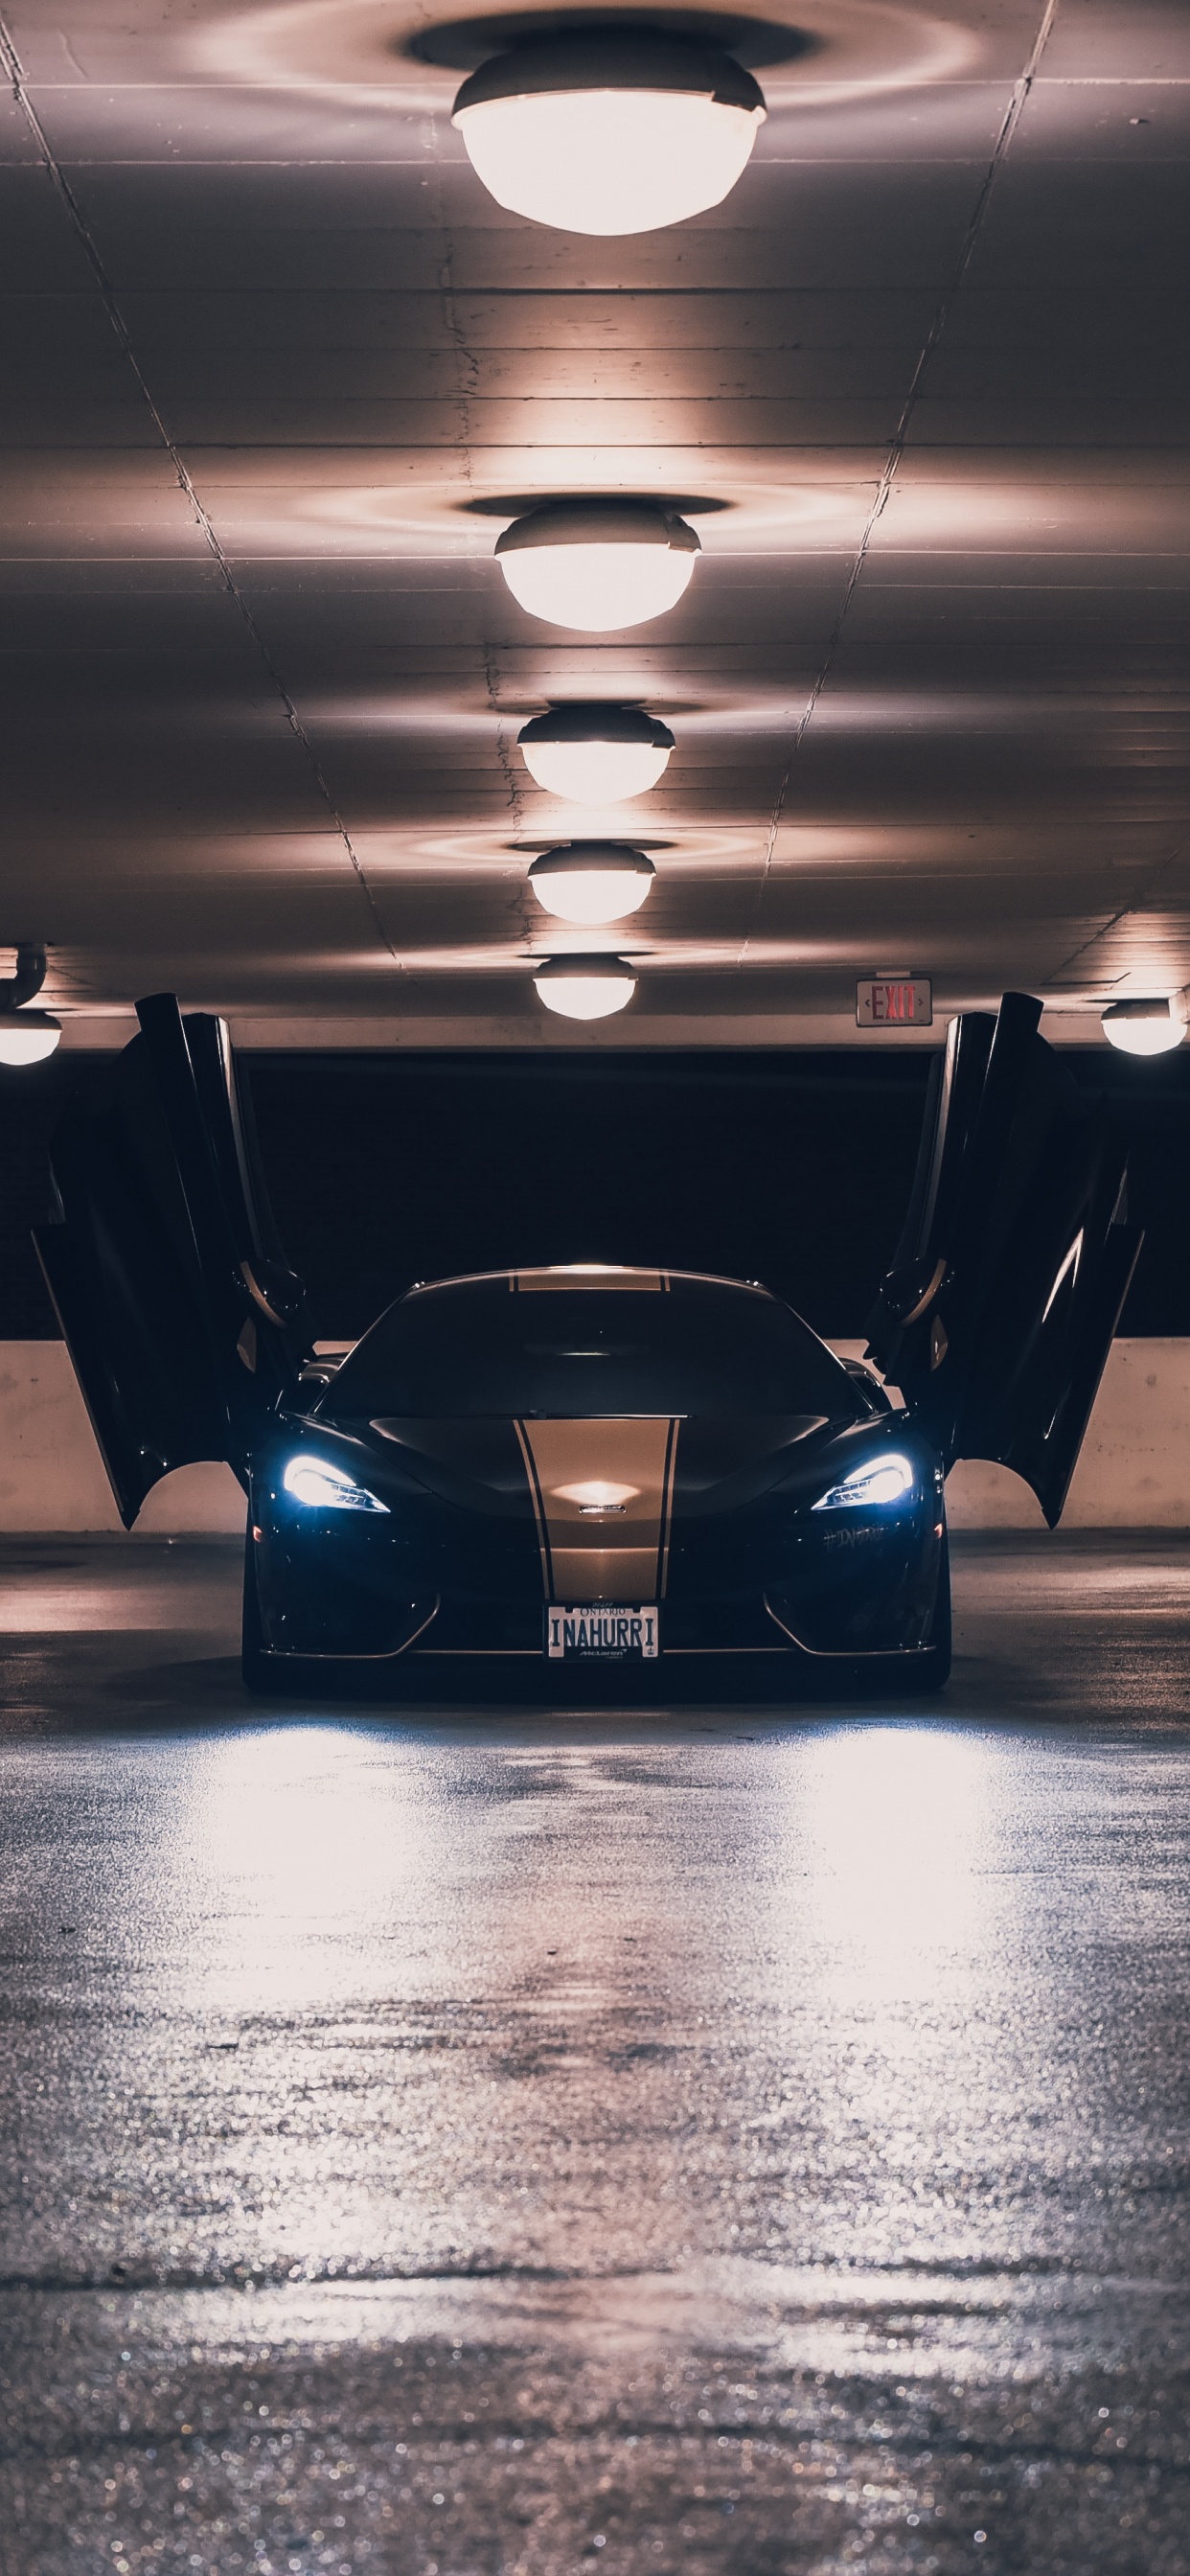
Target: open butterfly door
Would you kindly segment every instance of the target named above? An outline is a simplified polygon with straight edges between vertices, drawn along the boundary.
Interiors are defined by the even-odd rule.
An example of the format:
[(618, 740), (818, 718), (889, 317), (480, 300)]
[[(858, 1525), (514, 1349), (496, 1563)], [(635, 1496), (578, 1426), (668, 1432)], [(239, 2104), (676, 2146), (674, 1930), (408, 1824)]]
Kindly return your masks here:
[(50, 1158), (61, 1218), (34, 1230), (37, 1249), (124, 1523), (130, 1527), (148, 1491), (171, 1469), (196, 1461), (223, 1460), (246, 1482), (249, 1459), (281, 1397), (294, 1390), (309, 1340), (304, 1290), (281, 1256), (237, 1086), (234, 1060), (224, 1023), (204, 1014), (181, 1016), (174, 996), (162, 994), (138, 1004), (139, 1034), (117, 1059), (97, 1107), (70, 1111), (54, 1135)]
[(948, 1467), (959, 1458), (996, 1460), (1016, 1471), (1033, 1490), (1051, 1527), (1058, 1522), (1143, 1236), (1127, 1219), (1125, 1145), (1113, 1119), (1083, 1093), (1038, 1031), (1042, 1004), (1027, 995), (1007, 994), (997, 1015), (965, 1014), (951, 1024), (945, 1058), (935, 1067), (914, 1188), (902, 1240), (869, 1322), (870, 1354), (901, 1391)]

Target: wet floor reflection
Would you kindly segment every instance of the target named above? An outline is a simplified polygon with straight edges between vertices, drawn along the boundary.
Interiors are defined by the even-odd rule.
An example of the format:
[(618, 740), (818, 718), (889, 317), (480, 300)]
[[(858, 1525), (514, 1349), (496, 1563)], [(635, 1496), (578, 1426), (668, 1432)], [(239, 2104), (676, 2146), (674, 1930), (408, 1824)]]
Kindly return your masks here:
[[(1190, 1732), (1179, 1716), (1181, 1642), (1163, 1645), (1166, 1701), (1142, 1724), (952, 1714), (440, 1719), (274, 1712), (113, 1722), (94, 1699), (98, 1647), (69, 1635), (37, 1641), (38, 1718), (0, 1735), (0, 1913), (6, 2041), (0, 2084), (0, 2376), (15, 2449), (0, 2465), (0, 2516), (23, 2537), (13, 2576), (144, 2565), (412, 2576), (572, 2576), (602, 2533), (608, 2567), (787, 2576), (847, 2563), (949, 2576), (981, 2549), (1004, 2576), (1185, 2576), (1177, 2467), (1187, 2454), (1190, 2044)], [(1119, 1599), (1095, 1636), (1085, 1583), (1071, 1616), (1109, 1694)], [(28, 2467), (50, 2424), (62, 2500), (31, 2504)], [(1055, 1690), (1068, 1664), (1059, 1591), (1042, 1603)], [(1158, 1566), (1143, 1651), (1169, 1607)], [(1009, 1595), (989, 1631), (1020, 1652)]]

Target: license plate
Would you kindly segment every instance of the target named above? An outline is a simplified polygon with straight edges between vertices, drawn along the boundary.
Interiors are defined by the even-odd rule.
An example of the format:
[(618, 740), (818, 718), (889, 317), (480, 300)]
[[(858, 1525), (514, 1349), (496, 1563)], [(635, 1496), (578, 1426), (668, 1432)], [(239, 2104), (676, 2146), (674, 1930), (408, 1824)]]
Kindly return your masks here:
[(568, 1661), (658, 1659), (658, 1614), (656, 1606), (590, 1604), (574, 1606), (551, 1605), (546, 1614), (546, 1651), (549, 1658)]

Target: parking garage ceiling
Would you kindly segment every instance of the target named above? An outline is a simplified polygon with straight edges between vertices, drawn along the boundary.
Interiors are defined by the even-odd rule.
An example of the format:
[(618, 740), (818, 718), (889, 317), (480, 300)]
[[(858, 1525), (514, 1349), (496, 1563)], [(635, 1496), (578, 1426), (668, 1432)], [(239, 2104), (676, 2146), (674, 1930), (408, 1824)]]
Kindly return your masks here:
[[(768, 13), (767, 121), (742, 181), (716, 211), (662, 232), (601, 240), (538, 228), (493, 205), (449, 120), (460, 72), (409, 50), (438, 20), (409, 0), (308, 0), (260, 9), (158, 0), (26, 0), (9, 27), (3, 154), (4, 939), (52, 943), (48, 991), (77, 1044), (122, 1038), (134, 995), (170, 985), (257, 1043), (565, 1039), (534, 996), (532, 959), (592, 941), (553, 930), (526, 881), (538, 850), (602, 827), (535, 788), (515, 747), (519, 726), (554, 700), (641, 701), (678, 742), (662, 784), (613, 823), (651, 854), (658, 877), (645, 911), (596, 942), (639, 961), (638, 997), (624, 1019), (569, 1033), (576, 1044), (851, 1038), (854, 978), (887, 970), (932, 975), (941, 1012), (1024, 985), (1044, 995), (1057, 1032), (1095, 1035), (1104, 1001), (1190, 982), (1185, 766), (1190, 15), (1180, 0), (940, 0), (939, 15), (873, 0), (783, 0)], [(585, 494), (657, 496), (686, 507), (704, 552), (679, 607), (626, 635), (572, 636), (519, 609), (492, 556), (499, 531), (528, 500)]]

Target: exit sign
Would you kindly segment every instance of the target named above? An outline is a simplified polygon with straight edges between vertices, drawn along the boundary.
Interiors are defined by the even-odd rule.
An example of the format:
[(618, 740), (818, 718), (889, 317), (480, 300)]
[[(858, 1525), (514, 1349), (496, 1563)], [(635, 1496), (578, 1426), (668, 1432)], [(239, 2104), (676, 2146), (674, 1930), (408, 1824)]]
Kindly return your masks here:
[(859, 1028), (932, 1026), (932, 985), (929, 979), (897, 978), (879, 978), (856, 981), (856, 1022)]

